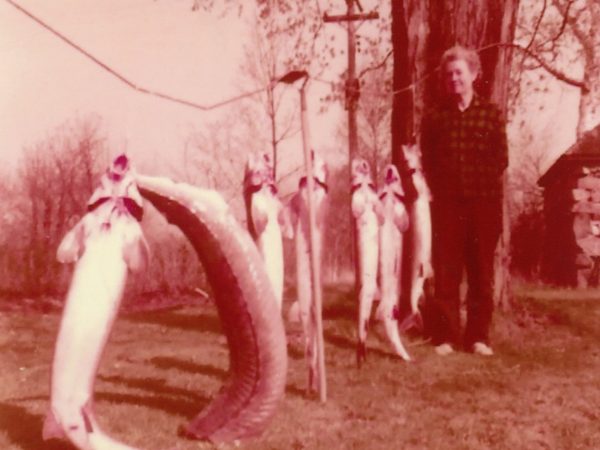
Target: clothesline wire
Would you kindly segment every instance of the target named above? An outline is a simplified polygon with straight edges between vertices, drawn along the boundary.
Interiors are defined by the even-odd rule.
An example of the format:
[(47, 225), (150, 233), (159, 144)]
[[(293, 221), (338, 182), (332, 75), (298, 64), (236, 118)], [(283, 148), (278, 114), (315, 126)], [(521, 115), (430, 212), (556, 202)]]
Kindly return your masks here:
[(242, 93), (236, 96), (211, 104), (202, 104), (163, 93), (159, 91), (148, 89), (133, 82), (125, 76), (102, 61), (50, 25), (35, 15), (12, 0), (4, 0), (8, 3), (35, 22), (50, 32), (69, 46), (81, 54), (108, 73), (132, 89), (138, 92), (204, 111), (216, 109), (226, 105), (263, 92), (273, 85), (273, 81), (267, 85), (252, 91)]

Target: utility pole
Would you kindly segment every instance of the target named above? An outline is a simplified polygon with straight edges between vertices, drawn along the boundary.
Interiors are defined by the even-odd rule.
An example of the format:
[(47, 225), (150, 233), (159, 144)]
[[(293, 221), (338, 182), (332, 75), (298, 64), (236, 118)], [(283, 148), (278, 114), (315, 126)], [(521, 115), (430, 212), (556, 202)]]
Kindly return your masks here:
[[(349, 183), (351, 182), (352, 160), (357, 156), (358, 142), (358, 136), (356, 112), (360, 93), (360, 81), (356, 76), (356, 54), (355, 21), (374, 20), (379, 18), (379, 14), (375, 11), (365, 14), (359, 0), (346, 0), (347, 10), (345, 15), (331, 15), (324, 13), (323, 20), (327, 23), (334, 23), (347, 22), (348, 67), (345, 89), (345, 108), (348, 112), (348, 142), (349, 152), (348, 175)], [(356, 233), (353, 214), (350, 209), (351, 238), (353, 243), (351, 257), (354, 262), (355, 282), (355, 289), (357, 295), (359, 290), (358, 273), (358, 263), (357, 252)], [(358, 8), (359, 12), (355, 13), (355, 4)]]
[[(327, 23), (337, 22), (335, 23), (347, 22), (348, 67), (348, 70), (345, 89), (345, 108), (348, 112), (348, 134), (349, 156), (349, 170), (351, 170), (351, 161), (357, 155), (358, 140), (358, 136), (356, 115), (357, 105), (360, 94), (360, 90), (359, 81), (356, 77), (356, 56), (355, 21), (373, 20), (379, 18), (379, 14), (375, 12), (364, 13), (359, 0), (346, 0), (347, 10), (345, 15), (330, 15), (325, 13), (323, 19)], [(359, 13), (355, 13), (355, 5), (358, 6)]]

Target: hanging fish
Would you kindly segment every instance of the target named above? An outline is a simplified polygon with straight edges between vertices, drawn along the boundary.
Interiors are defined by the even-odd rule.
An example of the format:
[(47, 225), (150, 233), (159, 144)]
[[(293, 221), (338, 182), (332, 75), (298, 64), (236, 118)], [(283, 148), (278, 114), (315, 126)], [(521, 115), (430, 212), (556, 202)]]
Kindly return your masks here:
[(377, 279), (379, 259), (379, 236), (380, 226), (383, 222), (383, 209), (370, 173), (368, 162), (361, 158), (357, 158), (352, 161), (351, 186), (351, 205), (353, 217), (355, 221), (355, 234), (358, 263), (357, 272), (359, 291), (358, 336), (357, 355), (357, 364), (360, 368), (362, 361), (366, 360), (366, 342), (369, 322), (371, 314), (372, 305), (377, 293)]
[(284, 280), (284, 261), (282, 237), (282, 232), (287, 231), (283, 207), (277, 195), (278, 191), (273, 174), (273, 164), (269, 153), (263, 153), (258, 155), (250, 154), (245, 170), (244, 183), (244, 196), (246, 208), (248, 228), (255, 241), (264, 261), (267, 273), (271, 281), (279, 309), (282, 307)]
[(411, 292), (410, 296), (411, 316), (403, 322), (407, 323), (412, 322), (418, 326), (422, 326), (420, 303), (424, 298), (426, 281), (433, 277), (432, 256), (432, 232), (430, 203), (432, 196), (426, 181), (422, 166), (422, 157), (420, 149), (417, 145), (404, 145), (402, 148), (417, 196), (412, 205), (410, 212), (413, 239), (411, 271)]
[(408, 229), (409, 219), (404, 203), (404, 195), (399, 174), (395, 166), (390, 164), (384, 168), (384, 180), (379, 192), (379, 196), (382, 206), (384, 220), (380, 230), (380, 254), (379, 258), (380, 268), (381, 300), (376, 315), (383, 322), (387, 336), (398, 355), (407, 362), (411, 359), (400, 338), (398, 323), (399, 313), (399, 300), (401, 277), (401, 266), (403, 246), (403, 233)]
[[(299, 188), (290, 201), (290, 213), (294, 226), (296, 256), (297, 290), (298, 301), (293, 304), (290, 309), (290, 316), (299, 315), (302, 323), (305, 345), (305, 355), (309, 368), (309, 389), (317, 390), (318, 383), (317, 340), (317, 332), (314, 317), (315, 300), (313, 296), (311, 278), (309, 243), (309, 232), (308, 185), (306, 175), (299, 180)], [(314, 188), (313, 196), (316, 219), (315, 241), (316, 245), (315, 252), (318, 258), (322, 260), (322, 241), (325, 230), (326, 212), (326, 202), (328, 190), (327, 183), (327, 176), (328, 172), (326, 164), (316, 153), (312, 152)], [(321, 314), (321, 310), (316, 313)]]
[(136, 271), (141, 270), (147, 265), (149, 251), (138, 221), (142, 213), (141, 197), (131, 174), (127, 157), (123, 154), (115, 159), (88, 203), (88, 212), (63, 239), (57, 251), (57, 259), (61, 262), (76, 262), (65, 304), (55, 349), (51, 378), (51, 407), (44, 424), (43, 438), (65, 437), (80, 450), (116, 450), (133, 448), (111, 439), (99, 426), (93, 413), (93, 387), (99, 362), (120, 304), (128, 270)]

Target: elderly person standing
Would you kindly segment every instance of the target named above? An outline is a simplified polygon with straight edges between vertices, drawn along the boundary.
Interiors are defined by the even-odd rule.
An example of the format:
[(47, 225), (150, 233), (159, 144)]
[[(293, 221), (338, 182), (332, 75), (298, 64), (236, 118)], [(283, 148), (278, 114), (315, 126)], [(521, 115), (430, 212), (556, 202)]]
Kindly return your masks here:
[(493, 355), (489, 339), (493, 308), (494, 253), (502, 227), (502, 175), (508, 163), (507, 141), (504, 121), (497, 106), (479, 97), (474, 91), (473, 84), (481, 72), (481, 64), (476, 51), (457, 46), (446, 51), (441, 58), (441, 73), (446, 95), (444, 101), (424, 117), (421, 140), (424, 168), (432, 193), (433, 260), (435, 276), (435, 294), (430, 307), (432, 336), (437, 354), (447, 355), (453, 352), (460, 343), (460, 303), (459, 288), (465, 268), (468, 286), (466, 329), (462, 343), (467, 351), (488, 356)]

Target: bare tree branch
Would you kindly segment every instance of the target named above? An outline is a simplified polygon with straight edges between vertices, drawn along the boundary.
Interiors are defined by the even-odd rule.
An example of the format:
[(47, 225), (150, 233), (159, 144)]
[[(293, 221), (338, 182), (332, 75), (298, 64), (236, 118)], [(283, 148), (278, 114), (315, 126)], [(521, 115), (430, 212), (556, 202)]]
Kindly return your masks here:
[(552, 42), (556, 42), (564, 32), (565, 29), (568, 21), (569, 15), (569, 11), (571, 7), (575, 0), (569, 0), (567, 5), (563, 14), (563, 20), (561, 25), (556, 35), (552, 38)]
[(367, 73), (371, 71), (377, 70), (385, 66), (389, 57), (393, 54), (393, 50), (390, 50), (383, 59), (383, 60), (379, 62), (379, 63), (364, 69), (360, 72), (357, 78), (360, 79)]
[(530, 49), (536, 37), (539, 30), (540, 25), (545, 15), (545, 14), (547, 7), (547, 0), (544, 0), (542, 9), (535, 25), (529, 42), (525, 48), (528, 50)]
[(529, 57), (533, 59), (540, 64), (541, 68), (542, 68), (558, 80), (570, 85), (581, 89), (585, 93), (589, 92), (590, 88), (584, 80), (580, 80), (573, 78), (557, 69), (553, 67), (538, 55), (530, 50), (516, 43), (493, 43), (477, 50), (480, 51), (496, 47), (503, 47), (515, 49), (525, 53)]

